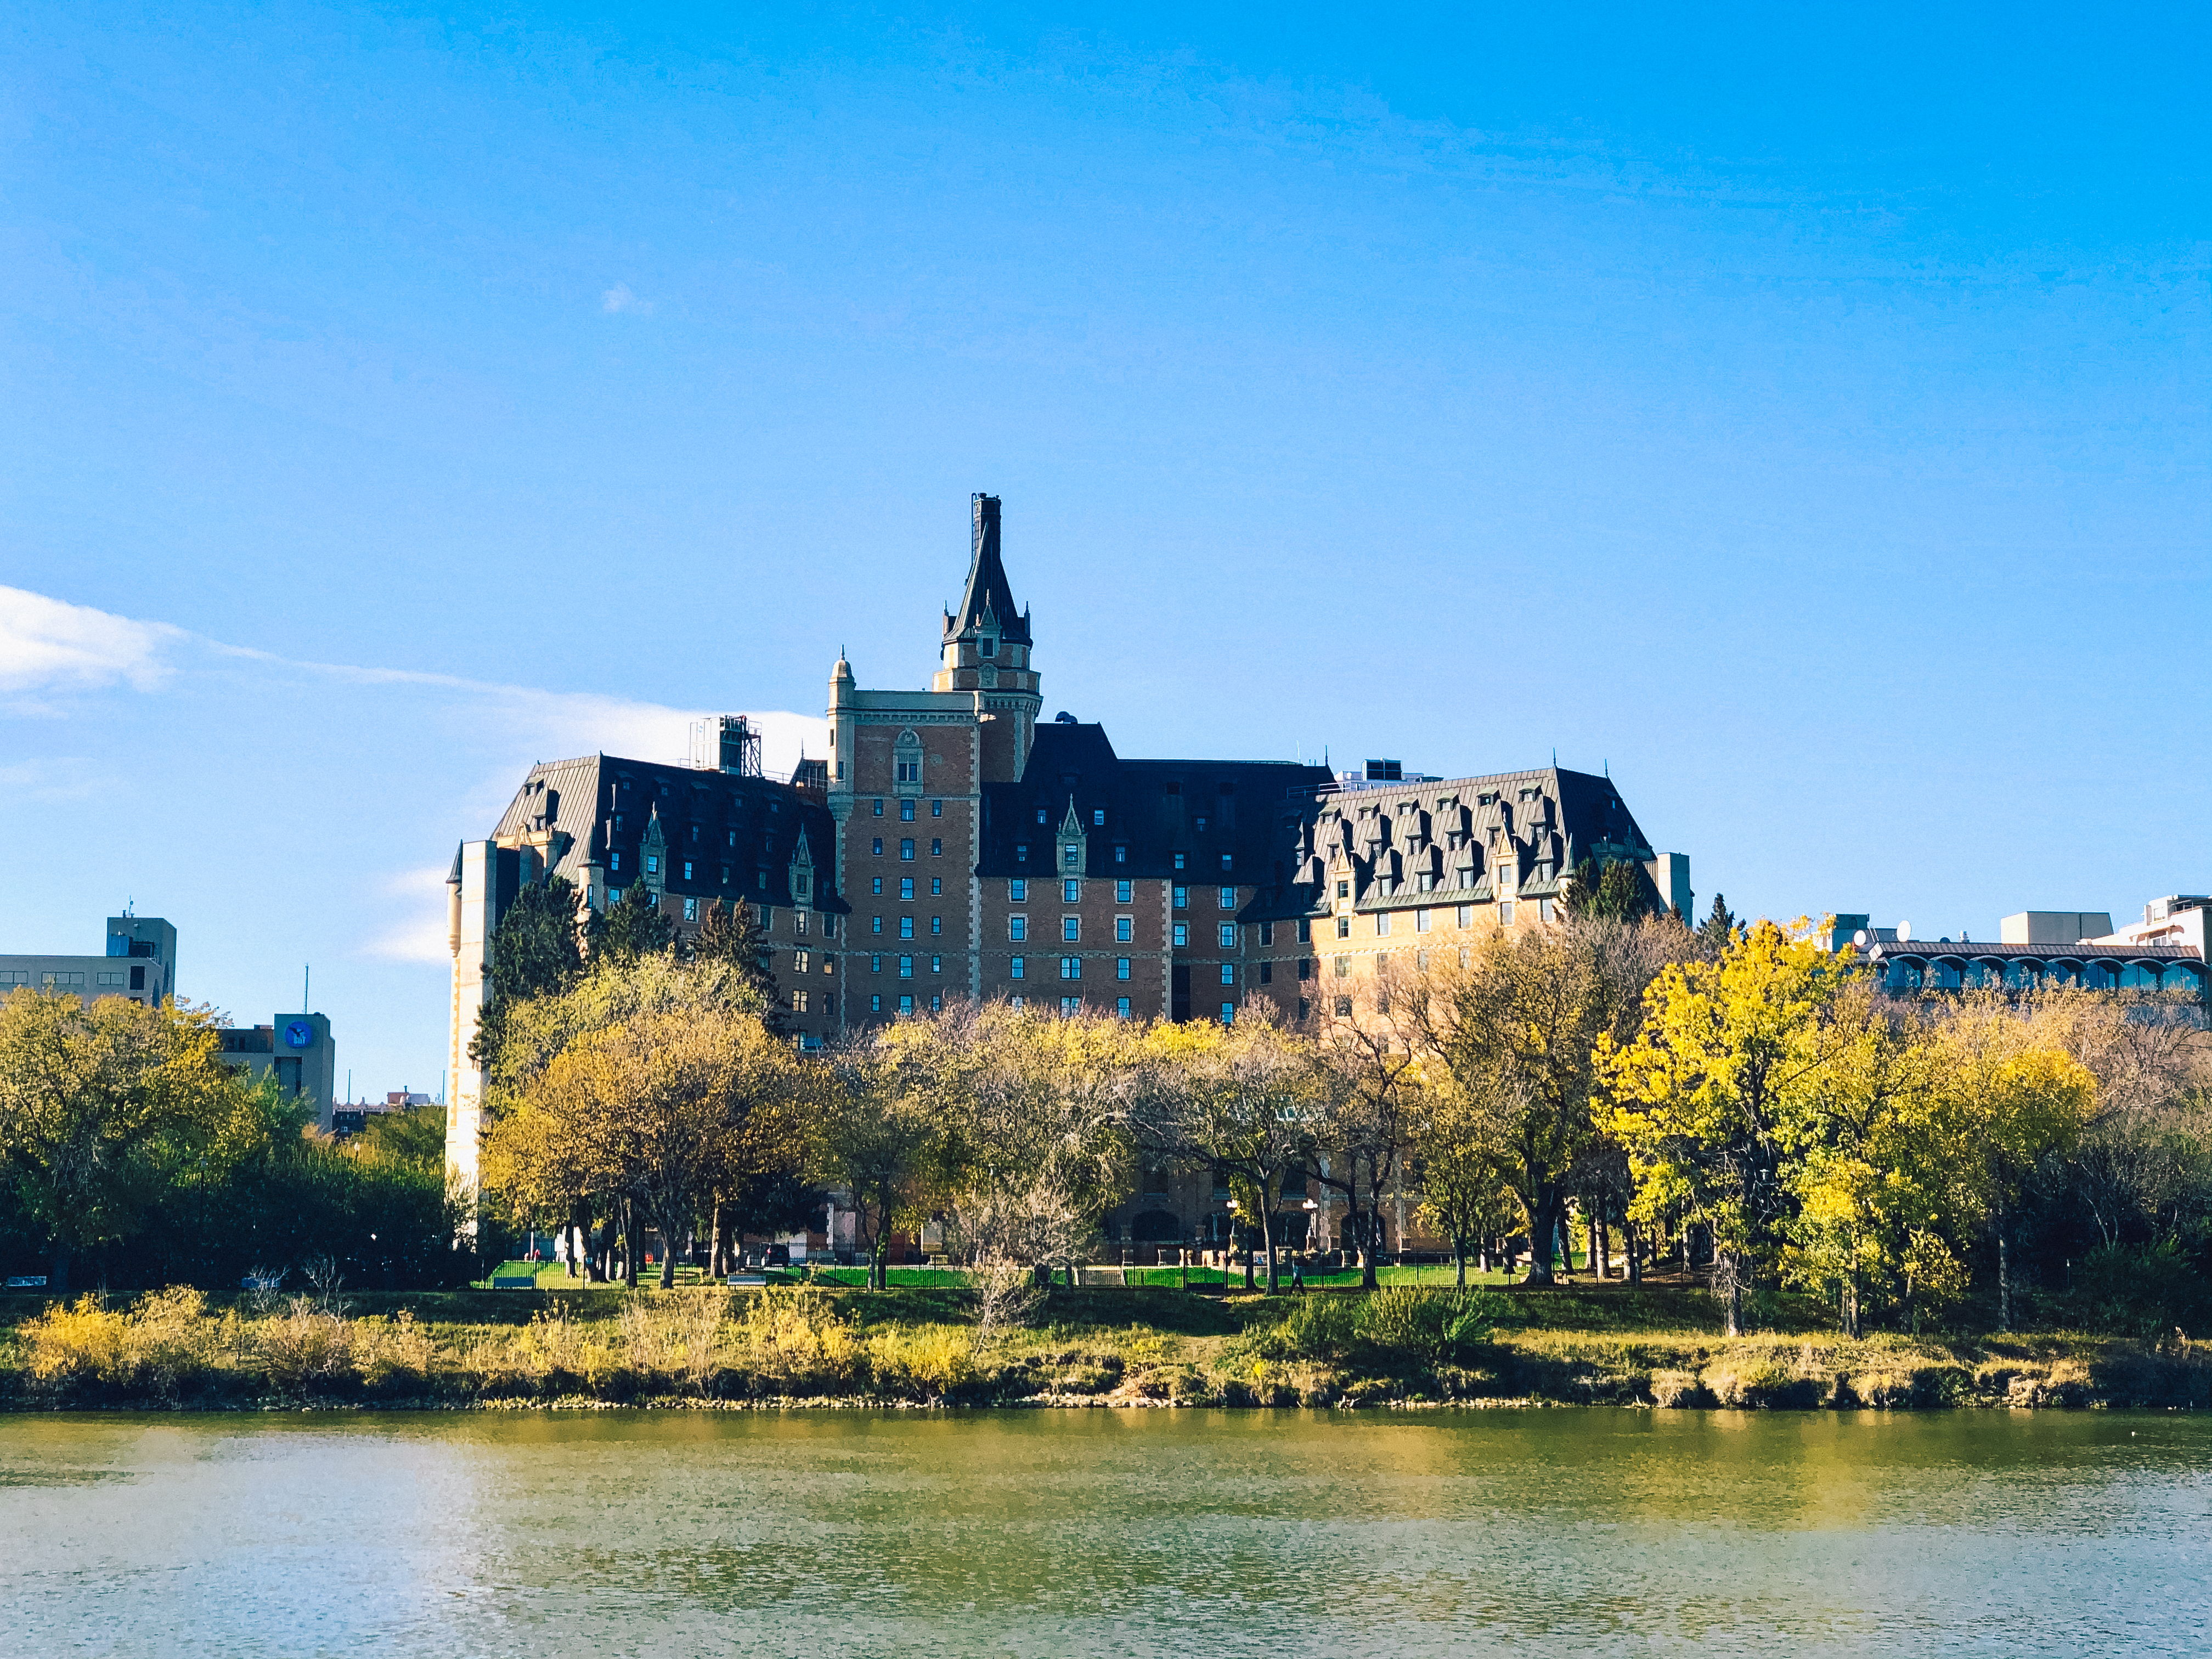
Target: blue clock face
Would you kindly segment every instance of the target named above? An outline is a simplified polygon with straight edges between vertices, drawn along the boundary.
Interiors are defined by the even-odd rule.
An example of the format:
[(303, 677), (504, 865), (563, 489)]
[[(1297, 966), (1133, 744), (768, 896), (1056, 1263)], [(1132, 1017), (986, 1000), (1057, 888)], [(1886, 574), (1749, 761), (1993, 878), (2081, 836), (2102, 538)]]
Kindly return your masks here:
[(296, 1048), (304, 1048), (312, 1045), (314, 1038), (313, 1024), (306, 1021), (294, 1021), (287, 1024), (284, 1032), (285, 1041), (288, 1046)]

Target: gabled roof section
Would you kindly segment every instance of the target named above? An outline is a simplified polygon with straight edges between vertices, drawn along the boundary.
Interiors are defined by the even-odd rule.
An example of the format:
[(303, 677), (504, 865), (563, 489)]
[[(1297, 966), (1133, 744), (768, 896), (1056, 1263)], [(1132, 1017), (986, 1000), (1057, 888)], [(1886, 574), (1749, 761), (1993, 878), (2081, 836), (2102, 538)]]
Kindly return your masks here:
[(972, 520), (971, 564), (960, 606), (945, 618), (945, 637), (948, 641), (977, 630), (988, 619), (1002, 640), (1025, 646), (1032, 644), (1027, 612), (1018, 611), (1002, 565), (1000, 550), (1000, 503), (999, 498), (979, 494), (971, 497)]

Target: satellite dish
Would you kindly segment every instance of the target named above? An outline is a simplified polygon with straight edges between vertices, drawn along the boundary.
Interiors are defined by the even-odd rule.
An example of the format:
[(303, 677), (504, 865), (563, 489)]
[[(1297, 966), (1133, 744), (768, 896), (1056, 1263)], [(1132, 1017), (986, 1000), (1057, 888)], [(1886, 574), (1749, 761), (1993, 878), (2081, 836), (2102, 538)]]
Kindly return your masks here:
[(1869, 932), (1865, 929), (1855, 930), (1853, 936), (1853, 943), (1856, 946), (1864, 948), (1871, 943)]
[(1911, 941), (1911, 934), (1909, 921), (1900, 920), (1896, 929), (1896, 939), (1901, 943)]

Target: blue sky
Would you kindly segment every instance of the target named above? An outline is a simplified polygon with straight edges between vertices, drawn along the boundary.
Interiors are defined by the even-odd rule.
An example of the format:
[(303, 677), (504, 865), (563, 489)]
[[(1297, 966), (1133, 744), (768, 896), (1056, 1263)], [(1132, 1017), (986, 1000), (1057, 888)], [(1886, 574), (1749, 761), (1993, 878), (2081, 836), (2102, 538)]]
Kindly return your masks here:
[(1103, 720), (1125, 754), (1395, 756), (1435, 772), (1609, 764), (1648, 833), (1739, 908), (1781, 915), (1851, 908), (1955, 937), (2020, 908), (2112, 909), (2212, 883), (2207, 846), (2206, 23), (2201, 9), (1586, 8), (1564, 21), (1526, 9), (1033, 11), (452, 9), (28, 5), (0, 27), (0, 833), (12, 856), (0, 949), (96, 949), (101, 916), (127, 896), (179, 926), (184, 988), (252, 1020), (295, 1006), (305, 962), (359, 1092), (436, 1085), (444, 1048), (442, 873), (458, 840), (483, 834), (531, 760), (594, 750), (672, 757), (705, 710), (817, 711), (841, 645), (865, 684), (918, 684), (963, 571), (968, 492), (1002, 495), (1012, 580), (1034, 610), (1048, 707)]

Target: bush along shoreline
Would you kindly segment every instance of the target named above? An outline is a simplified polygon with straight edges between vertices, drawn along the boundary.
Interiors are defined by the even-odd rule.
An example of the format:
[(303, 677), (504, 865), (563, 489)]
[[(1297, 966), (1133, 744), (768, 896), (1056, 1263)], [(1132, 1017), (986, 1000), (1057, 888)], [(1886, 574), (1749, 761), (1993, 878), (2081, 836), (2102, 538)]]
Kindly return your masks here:
[(1200, 1297), (1168, 1291), (1055, 1291), (1027, 1307), (992, 1305), (963, 1291), (873, 1292), (789, 1289), (240, 1297), (225, 1304), (182, 1286), (109, 1303), (96, 1296), (26, 1308), (0, 1328), (0, 1410), (901, 1407), (1137, 1407), (1358, 1408), (1540, 1405), (1805, 1409), (2009, 1407), (2201, 1408), (2212, 1405), (2212, 1349), (2176, 1333), (2163, 1342), (2057, 1332), (1939, 1339), (1786, 1328), (1724, 1337), (1710, 1296), (1691, 1290), (1591, 1294), (1400, 1289), (1294, 1297)]

